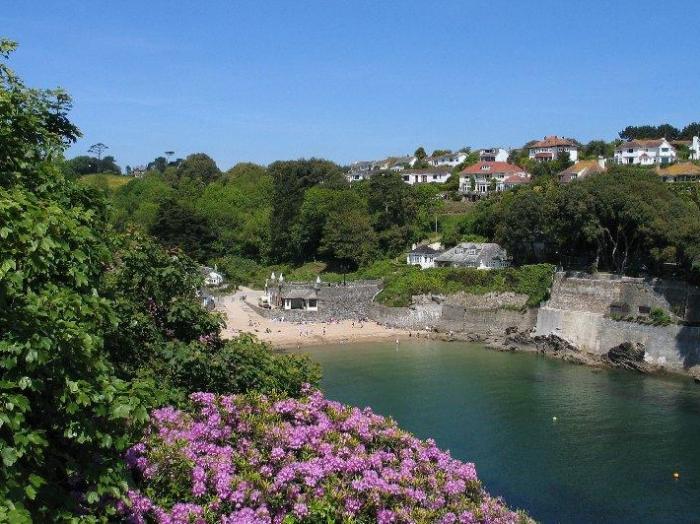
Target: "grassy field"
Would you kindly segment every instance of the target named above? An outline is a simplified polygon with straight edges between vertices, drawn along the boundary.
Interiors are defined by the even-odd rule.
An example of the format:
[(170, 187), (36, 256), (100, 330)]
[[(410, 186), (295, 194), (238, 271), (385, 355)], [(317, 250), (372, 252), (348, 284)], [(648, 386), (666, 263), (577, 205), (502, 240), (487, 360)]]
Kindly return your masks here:
[(130, 181), (133, 180), (133, 177), (113, 174), (107, 174), (99, 173), (97, 174), (91, 174), (85, 175), (80, 178), (81, 182), (98, 188), (113, 191), (125, 185)]

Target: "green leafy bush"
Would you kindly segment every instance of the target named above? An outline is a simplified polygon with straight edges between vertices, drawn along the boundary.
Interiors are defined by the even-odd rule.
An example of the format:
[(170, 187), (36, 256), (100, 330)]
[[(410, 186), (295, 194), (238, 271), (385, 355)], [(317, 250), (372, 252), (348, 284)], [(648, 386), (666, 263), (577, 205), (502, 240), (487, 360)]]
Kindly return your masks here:
[(527, 306), (534, 307), (548, 297), (554, 271), (554, 266), (547, 264), (534, 265), (491, 270), (487, 271), (469, 268), (437, 268), (424, 270), (407, 266), (402, 271), (391, 274), (386, 278), (384, 288), (377, 298), (380, 303), (391, 306), (408, 306), (413, 295), (432, 293), (437, 294), (450, 294), (460, 292), (483, 294), (490, 292), (512, 292), (528, 295)]

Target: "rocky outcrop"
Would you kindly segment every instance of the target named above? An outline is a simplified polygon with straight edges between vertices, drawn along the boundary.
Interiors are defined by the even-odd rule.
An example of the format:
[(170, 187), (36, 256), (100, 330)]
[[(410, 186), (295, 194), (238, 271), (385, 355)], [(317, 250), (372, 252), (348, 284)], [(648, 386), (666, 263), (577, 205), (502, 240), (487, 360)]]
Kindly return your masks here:
[(648, 364), (645, 361), (645, 349), (643, 344), (639, 343), (623, 342), (617, 346), (613, 347), (602, 358), (604, 361), (614, 367), (646, 373), (650, 371)]

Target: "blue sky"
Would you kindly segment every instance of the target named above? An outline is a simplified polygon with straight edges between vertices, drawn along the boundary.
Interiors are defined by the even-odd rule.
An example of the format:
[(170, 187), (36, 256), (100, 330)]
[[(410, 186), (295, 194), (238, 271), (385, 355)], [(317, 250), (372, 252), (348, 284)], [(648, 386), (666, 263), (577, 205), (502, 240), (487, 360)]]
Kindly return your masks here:
[(700, 55), (697, 41), (700, 4), (697, 0), (535, 1), (248, 1), (61, 1), (8, 1), (0, 12), (1, 34), (21, 43), (11, 65), (32, 87), (62, 86), (74, 96), (73, 118), (85, 135), (68, 155), (84, 154), (91, 143), (104, 142), (121, 165), (146, 163), (167, 149), (181, 156), (194, 152), (208, 152), (224, 170), (241, 160), (268, 163), (274, 160), (315, 156), (341, 162), (412, 152), (416, 147), (515, 146), (547, 134), (571, 136), (583, 141), (599, 137), (611, 139), (627, 124), (668, 122), (678, 126), (700, 119)]

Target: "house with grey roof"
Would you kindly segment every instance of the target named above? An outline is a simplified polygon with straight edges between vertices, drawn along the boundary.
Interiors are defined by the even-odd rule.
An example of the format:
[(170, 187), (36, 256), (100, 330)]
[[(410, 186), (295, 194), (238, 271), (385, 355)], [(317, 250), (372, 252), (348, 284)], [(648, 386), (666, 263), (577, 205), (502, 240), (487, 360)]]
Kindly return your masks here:
[(436, 267), (467, 267), (481, 269), (494, 269), (508, 267), (511, 265), (511, 259), (504, 248), (495, 243), (482, 243), (464, 242), (446, 251), (435, 258), (435, 263)]

